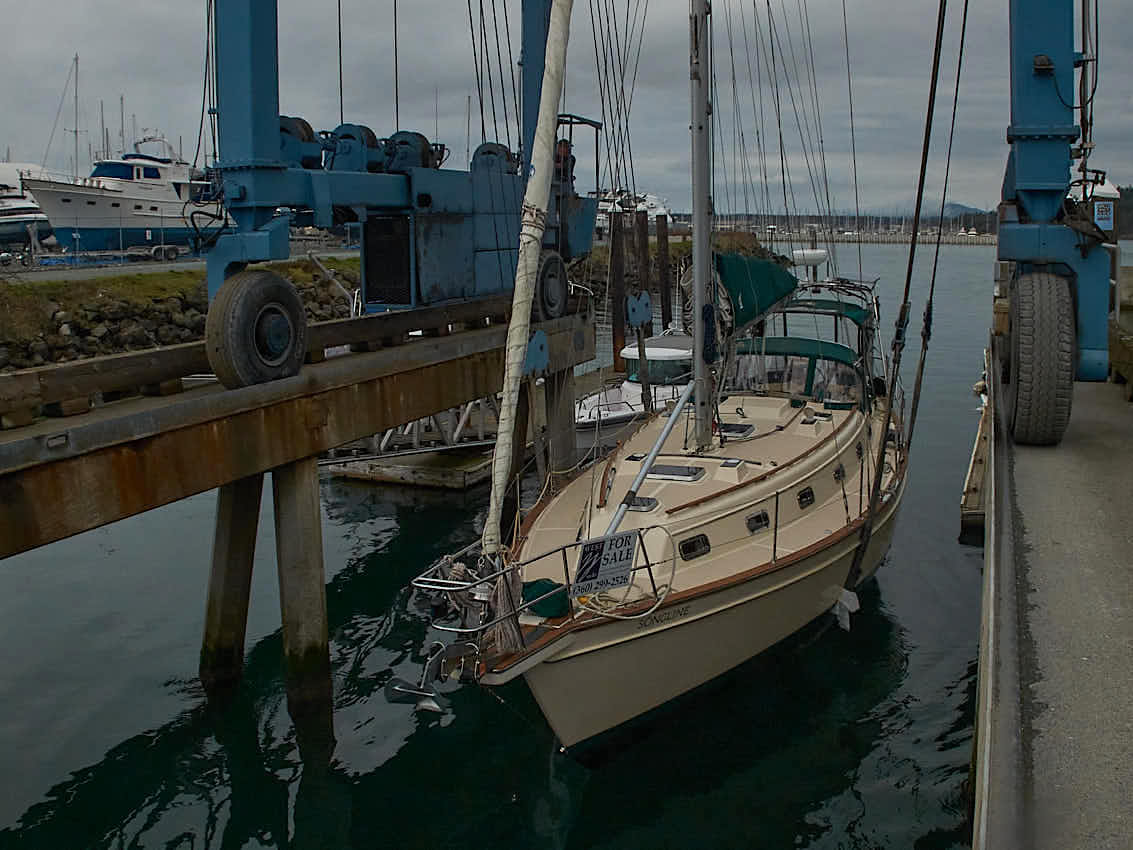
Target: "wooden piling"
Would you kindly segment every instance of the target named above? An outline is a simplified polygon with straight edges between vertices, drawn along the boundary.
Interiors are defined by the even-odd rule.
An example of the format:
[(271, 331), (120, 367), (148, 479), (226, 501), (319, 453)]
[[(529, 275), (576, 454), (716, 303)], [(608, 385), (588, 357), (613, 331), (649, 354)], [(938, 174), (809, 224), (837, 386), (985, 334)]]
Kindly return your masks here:
[(236, 683), (242, 676), (249, 599), (262, 490), (263, 476), (261, 472), (219, 487), (218, 494), (212, 560), (206, 608), (205, 625), (199, 664), (199, 675), (206, 690), (220, 689)]
[(330, 699), (331, 686), (317, 458), (311, 457), (298, 460), (272, 470), (277, 561), (280, 595), (284, 653), (287, 666), (287, 688), (289, 708), (293, 714)]
[(625, 250), (624, 245), (625, 239), (623, 213), (611, 212), (609, 216), (610, 226), (610, 279), (609, 306), (611, 319), (613, 366), (615, 371), (624, 371), (625, 365), (620, 353), (625, 346)]
[(656, 217), (658, 284), (660, 294), (662, 325), (662, 331), (668, 328), (673, 321), (672, 300), (673, 284), (671, 274), (668, 235), (668, 223), (667, 216), (659, 213)]
[[(648, 293), (652, 299), (652, 279), (649, 246), (649, 217), (647, 211), (637, 211), (635, 215), (635, 251), (638, 280), (637, 291)], [(651, 319), (644, 327), (645, 336), (652, 336), (654, 332)]]
[(544, 381), (547, 429), (550, 449), (550, 468), (554, 471), (565, 471), (574, 465), (576, 456), (575, 407), (575, 378), (572, 368), (547, 375)]

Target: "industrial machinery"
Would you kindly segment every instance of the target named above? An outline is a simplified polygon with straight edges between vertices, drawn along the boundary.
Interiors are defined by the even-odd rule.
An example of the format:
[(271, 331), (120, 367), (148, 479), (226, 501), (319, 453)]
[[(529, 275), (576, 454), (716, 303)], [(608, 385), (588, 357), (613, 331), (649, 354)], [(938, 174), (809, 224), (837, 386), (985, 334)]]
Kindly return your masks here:
[[(384, 139), (362, 124), (348, 123), (318, 135), (304, 119), (279, 115), (277, 0), (232, 0), (215, 5), (215, 64), (220, 157), (214, 173), (234, 227), (218, 236), (207, 254), (209, 309), (205, 334), (210, 363), (225, 387), (243, 386), (297, 374), (305, 353), (305, 315), (292, 284), (269, 270), (248, 268), (251, 263), (289, 257), (289, 227), (293, 219), (324, 227), (352, 223), (360, 230), (362, 296), (368, 313), (497, 295), (512, 290), (517, 265), (521, 210), (540, 99), (551, 0), (522, 0), (522, 149), (517, 153), (494, 141), (479, 145), (466, 169), (443, 168), (448, 150), (419, 133), (399, 130)], [(579, 196), (573, 188), (573, 160), (572, 156), (555, 172), (534, 306), (536, 319), (552, 319), (567, 311), (568, 293), (565, 262), (590, 251), (598, 200)], [(571, 138), (578, 124), (600, 130), (599, 122), (564, 114), (558, 123)]]
[[(1104, 172), (1090, 169), (1092, 102), (1097, 83), (1097, 4), (1081, 0), (1081, 51), (1075, 51), (1074, 0), (1010, 0), (1010, 39), (1011, 121), (1006, 133), (1010, 149), (1003, 184), (999, 218), (996, 300), (998, 347), (1009, 425), (1016, 443), (1057, 444), (1070, 419), (1074, 380), (1099, 381), (1107, 379), (1110, 258), (1103, 245), (1114, 240), (1113, 201), (1094, 199), (1094, 188), (1104, 183)], [(1071, 161), (1077, 161), (1076, 176), (1071, 180)], [(1076, 88), (1075, 69), (1081, 69)]]

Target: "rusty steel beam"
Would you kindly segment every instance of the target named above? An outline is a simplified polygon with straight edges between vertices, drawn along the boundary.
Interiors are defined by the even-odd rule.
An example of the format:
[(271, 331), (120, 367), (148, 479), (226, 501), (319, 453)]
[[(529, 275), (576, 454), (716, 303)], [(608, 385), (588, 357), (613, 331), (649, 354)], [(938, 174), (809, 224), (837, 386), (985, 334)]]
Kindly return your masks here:
[[(298, 377), (227, 392), (211, 387), (172, 396), (129, 400), (69, 420), (61, 431), (59, 421), (40, 423), (0, 439), (0, 558), (8, 556), (254, 475), (498, 391), (503, 369), (504, 325), (415, 342), (398, 348), (339, 358), (306, 367)], [(548, 334), (551, 371), (562, 371), (595, 357), (594, 323), (584, 316), (569, 316), (541, 326)]]

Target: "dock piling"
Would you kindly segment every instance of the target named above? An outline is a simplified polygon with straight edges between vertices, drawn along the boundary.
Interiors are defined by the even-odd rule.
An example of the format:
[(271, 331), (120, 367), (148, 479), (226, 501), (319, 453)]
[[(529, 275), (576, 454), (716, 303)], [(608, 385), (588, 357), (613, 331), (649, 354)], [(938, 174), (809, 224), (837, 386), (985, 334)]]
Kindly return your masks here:
[(656, 218), (658, 284), (660, 294), (662, 325), (662, 331), (668, 328), (673, 320), (672, 309), (672, 284), (669, 251), (667, 215), (659, 214)]
[(571, 468), (575, 462), (576, 447), (574, 410), (575, 406), (575, 377), (572, 369), (569, 369), (547, 375), (544, 382), (546, 418), (550, 456), (550, 470), (561, 471)]
[(625, 345), (625, 327), (626, 323), (625, 304), (625, 233), (623, 213), (611, 212), (609, 216), (610, 226), (610, 280), (609, 303), (612, 337), (613, 367), (615, 371), (624, 371), (625, 367), (621, 352)]
[(206, 690), (222, 689), (238, 682), (242, 674), (249, 599), (262, 490), (263, 473), (258, 473), (218, 487), (217, 510), (204, 631), (198, 672)]
[(307, 705), (316, 705), (330, 699), (331, 685), (317, 458), (311, 457), (292, 462), (272, 470), (277, 562), (289, 709), (294, 713)]

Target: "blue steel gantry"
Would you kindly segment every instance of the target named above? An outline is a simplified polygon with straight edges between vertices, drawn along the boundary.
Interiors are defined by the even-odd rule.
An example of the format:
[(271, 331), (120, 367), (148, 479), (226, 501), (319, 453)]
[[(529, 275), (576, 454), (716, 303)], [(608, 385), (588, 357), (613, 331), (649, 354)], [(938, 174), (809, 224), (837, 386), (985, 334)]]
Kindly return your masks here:
[[(1077, 67), (1086, 81), (1092, 64), (1096, 83), (1096, 55), (1087, 55), (1088, 38), (1083, 35), (1083, 52), (1074, 50), (1075, 0), (1010, 0), (1010, 40), (1011, 122), (1005, 138), (1010, 146), (999, 209), (998, 259), (1005, 262), (997, 278), (1007, 289), (996, 294), (1009, 300), (1009, 341), (1000, 353), (1008, 404), (1008, 417), (1016, 442), (1043, 444), (1058, 443), (1069, 419), (1074, 379), (1095, 381), (1107, 379), (1110, 259), (1102, 244), (1113, 239), (1112, 218), (1091, 202), (1094, 185), (1104, 180), (1104, 174), (1084, 167), (1092, 147), (1088, 137), (1091, 86), (1074, 84)], [(1083, 33), (1091, 29), (1091, 4), (1083, 1)], [(1080, 176), (1071, 184), (1071, 159), (1081, 159)]]
[[(225, 0), (215, 11), (215, 63), (220, 157), (213, 171), (235, 229), (218, 236), (208, 254), (209, 325), (206, 333), (210, 360), (222, 382), (231, 387), (295, 374), (302, 359), (303, 313), (287, 283), (266, 271), (244, 271), (250, 263), (288, 258), (290, 217), (277, 214), (282, 207), (321, 228), (356, 221), (360, 231), (362, 297), (369, 312), (496, 295), (512, 290), (517, 263), (521, 208), (540, 99), (551, 0), (522, 0), (522, 148), (518, 153), (492, 140), (477, 147), (466, 169), (442, 168), (448, 150), (419, 133), (401, 130), (382, 138), (362, 124), (344, 123), (332, 131), (316, 134), (304, 119), (279, 115), (277, 0)], [(572, 157), (555, 169), (535, 303), (536, 318), (556, 318), (567, 309), (566, 261), (590, 251), (598, 200), (574, 192)], [(587, 125), (598, 130), (596, 121), (564, 114), (559, 125)]]

